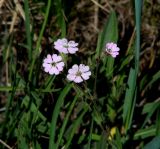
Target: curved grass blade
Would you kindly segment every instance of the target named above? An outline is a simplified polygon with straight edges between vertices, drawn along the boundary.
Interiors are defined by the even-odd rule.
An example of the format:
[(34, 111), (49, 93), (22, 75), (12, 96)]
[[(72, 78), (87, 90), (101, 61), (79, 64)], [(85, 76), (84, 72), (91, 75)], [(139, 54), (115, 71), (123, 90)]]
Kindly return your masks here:
[(81, 122), (83, 117), (88, 110), (88, 108), (86, 107), (84, 107), (84, 111), (82, 112), (78, 118), (73, 124), (73, 126), (69, 137), (66, 145), (65, 146), (66, 149), (69, 148), (69, 144), (70, 145), (73, 138), (74, 134), (76, 131)]
[(71, 104), (71, 105), (67, 114), (65, 118), (61, 129), (60, 128), (60, 133), (58, 137), (57, 143), (56, 144), (56, 148), (54, 149), (57, 149), (59, 146), (63, 135), (68, 121), (69, 120), (69, 116), (70, 116), (75, 104), (77, 100), (80, 95), (81, 94), (79, 94), (75, 96), (72, 103)]
[(69, 85), (65, 85), (67, 86), (62, 90), (60, 95), (59, 96), (54, 109), (53, 111), (51, 124), (50, 131), (49, 145), (49, 149), (55, 149), (56, 147), (55, 141), (56, 125), (59, 113), (60, 113), (60, 108), (63, 104), (65, 98), (68, 93), (71, 89), (72, 88), (72, 84), (67, 84)]

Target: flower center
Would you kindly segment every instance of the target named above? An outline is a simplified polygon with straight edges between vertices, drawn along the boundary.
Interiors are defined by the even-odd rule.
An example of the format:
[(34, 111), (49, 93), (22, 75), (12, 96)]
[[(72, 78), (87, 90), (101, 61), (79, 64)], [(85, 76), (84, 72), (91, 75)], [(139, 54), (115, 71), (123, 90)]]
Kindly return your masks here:
[(83, 74), (79, 71), (77, 71), (76, 76), (81, 76)]
[(67, 44), (62, 47), (69, 48), (68, 44)]
[(111, 49), (107, 49), (108, 52), (110, 53), (112, 50)]
[(56, 66), (56, 63), (53, 62), (51, 65), (54, 67)]

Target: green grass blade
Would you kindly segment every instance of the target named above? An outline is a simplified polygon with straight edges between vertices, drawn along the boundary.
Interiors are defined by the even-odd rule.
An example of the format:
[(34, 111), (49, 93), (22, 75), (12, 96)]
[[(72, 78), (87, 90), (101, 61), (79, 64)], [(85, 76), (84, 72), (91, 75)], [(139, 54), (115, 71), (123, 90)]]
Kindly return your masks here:
[(29, 52), (28, 53), (29, 61), (33, 60), (32, 59), (32, 41), (31, 37), (30, 24), (30, 22), (29, 11), (30, 13), (29, 8), (28, 0), (25, 0), (24, 3), (25, 17), (25, 26), (26, 30), (27, 44), (28, 50)]
[(105, 25), (105, 26), (102, 33), (102, 36), (101, 47), (102, 45), (101, 49), (104, 49), (105, 48), (105, 44), (108, 42), (113, 42), (111, 41), (116, 42), (117, 42), (118, 36), (118, 28), (117, 23), (118, 25), (117, 21), (116, 14), (113, 10), (110, 14), (106, 24)]
[(103, 132), (101, 136), (101, 138), (97, 145), (97, 148), (100, 149), (106, 149), (107, 147), (107, 136), (105, 132)]
[(49, 76), (46, 80), (44, 86), (44, 88), (46, 91), (51, 89), (53, 84), (54, 79), (55, 81), (56, 76), (55, 75), (53, 76)]
[(156, 135), (159, 136), (160, 136), (160, 107), (157, 112), (156, 125)]
[(160, 71), (159, 71), (155, 73), (152, 77), (151, 81), (149, 81), (145, 88), (146, 91), (149, 87), (150, 87), (157, 81), (160, 79)]
[(102, 32), (100, 32), (98, 36), (97, 47), (96, 48), (95, 59), (99, 58), (100, 56), (101, 51), (102, 47), (101, 43), (103, 39), (102, 38)]
[(55, 0), (54, 2), (55, 8), (54, 6), (56, 13), (58, 26), (60, 27), (61, 33), (61, 38), (67, 37), (66, 36), (66, 27), (65, 18), (65, 14), (63, 8), (63, 1), (61, 0)]
[(135, 140), (143, 139), (157, 135), (156, 134), (156, 127), (155, 126), (151, 126), (151, 127), (143, 129), (138, 130), (135, 134), (133, 138)]
[[(143, 109), (142, 113), (144, 114), (144, 113), (148, 113), (143, 123), (141, 128), (143, 128), (151, 117), (158, 108), (159, 110), (160, 104), (160, 103), (148, 103), (150, 104), (146, 104)], [(147, 111), (148, 112), (146, 112), (146, 111)]]
[(122, 138), (121, 140), (121, 135), (117, 127), (116, 129), (116, 144), (118, 148), (119, 149), (123, 149), (122, 144), (123, 146)]
[(69, 148), (69, 144), (70, 145), (75, 132), (76, 132), (77, 129), (81, 122), (83, 117), (88, 110), (88, 108), (86, 107), (84, 107), (84, 111), (82, 112), (78, 118), (73, 124), (73, 126), (70, 134), (66, 145), (65, 144), (65, 148)]
[(81, 94), (77, 95), (76, 95), (73, 100), (73, 102), (72, 102), (68, 112), (65, 118), (61, 129), (60, 128), (60, 133), (58, 137), (58, 139), (56, 145), (56, 149), (59, 147), (61, 140), (65, 130), (67, 123), (69, 120), (69, 116), (70, 116), (75, 104), (77, 100), (80, 95)]
[(61, 94), (59, 96), (54, 109), (53, 112), (51, 124), (50, 133), (49, 145), (49, 149), (55, 149), (56, 147), (55, 141), (56, 125), (57, 119), (60, 112), (60, 108), (63, 104), (63, 102), (66, 96), (72, 87), (72, 84), (68, 84), (61, 92)]
[(138, 73), (139, 68), (139, 64), (140, 50), (140, 35), (141, 21), (141, 14), (142, 0), (135, 0), (135, 13), (136, 27), (136, 42), (135, 57), (135, 68), (137, 75)]
[(128, 81), (128, 87), (126, 91), (125, 96), (123, 107), (123, 116), (122, 114), (123, 118), (123, 122), (125, 127), (125, 130), (128, 130), (130, 125), (130, 123), (129, 125), (130, 121), (129, 118), (130, 120), (132, 106), (133, 100), (135, 94), (136, 80), (136, 74), (135, 70), (131, 68), (130, 71)]
[(89, 136), (88, 138), (87, 149), (90, 149), (91, 147), (92, 134), (93, 128), (93, 124), (94, 122), (92, 118), (91, 124)]
[(47, 24), (49, 14), (51, 6), (51, 0), (48, 0), (48, 2), (46, 12), (44, 17), (44, 21), (42, 25), (42, 27), (40, 33), (38, 37), (38, 42), (37, 40), (36, 48), (34, 52), (34, 56), (30, 67), (29, 76), (29, 81), (33, 80), (32, 79), (33, 71), (36, 60), (36, 59), (38, 56), (40, 52), (39, 51), (41, 42), (45, 28)]
[(133, 114), (134, 110), (134, 106), (133, 104), (136, 99), (136, 91), (135, 93), (136, 88), (136, 84), (139, 68), (139, 61), (140, 45), (140, 34), (141, 18), (141, 7), (142, 1), (140, 0), (135, 0), (135, 12), (136, 28), (136, 37), (135, 54), (135, 66), (134, 70), (132, 67), (130, 70), (128, 81), (128, 89), (126, 90), (124, 102), (123, 109), (123, 120), (126, 132), (130, 127), (132, 118), (131, 119), (131, 114)]
[[(33, 102), (32, 102), (30, 106), (30, 111), (34, 113), (36, 113), (36, 114), (41, 120), (46, 121), (46, 117), (41, 113)], [(26, 95), (23, 99), (22, 106), (24, 105), (27, 109), (28, 107), (30, 103), (29, 104), (30, 100), (29, 96)]]

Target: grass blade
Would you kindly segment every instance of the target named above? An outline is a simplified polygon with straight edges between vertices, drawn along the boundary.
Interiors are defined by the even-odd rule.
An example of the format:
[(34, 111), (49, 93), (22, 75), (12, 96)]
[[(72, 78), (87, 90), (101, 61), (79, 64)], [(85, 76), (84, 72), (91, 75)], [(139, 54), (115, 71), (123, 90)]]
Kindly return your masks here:
[(78, 95), (74, 97), (73, 102), (72, 102), (68, 112), (65, 118), (61, 129), (60, 128), (60, 133), (58, 137), (58, 139), (56, 145), (56, 149), (59, 147), (62, 137), (66, 127), (67, 123), (69, 119), (69, 117), (72, 111), (77, 100), (79, 96), (80, 95)]
[(139, 65), (140, 41), (140, 34), (141, 18), (141, 11), (142, 1), (140, 0), (135, 0), (135, 10), (136, 30), (136, 37), (135, 54), (135, 64), (134, 69), (132, 68), (131, 67), (128, 80), (128, 84), (129, 88), (126, 91), (123, 107), (123, 121), (125, 128), (126, 132), (130, 127), (132, 117), (131, 119), (130, 117), (131, 115), (134, 111), (134, 105), (131, 104), (135, 102), (132, 100), (136, 100), (136, 91), (135, 93), (136, 87), (136, 83), (139, 69)]
[(50, 132), (49, 147), (49, 149), (54, 149), (56, 148), (55, 144), (54, 140), (55, 141), (56, 125), (57, 120), (60, 110), (60, 108), (63, 104), (64, 99), (72, 87), (72, 84), (68, 84), (61, 92), (61, 94), (59, 96), (54, 109), (52, 117)]
[(88, 139), (87, 149), (90, 149), (91, 147), (92, 134), (93, 128), (93, 124), (94, 122), (92, 118), (91, 124), (90, 131)]
[(83, 112), (82, 112), (78, 118), (74, 123), (69, 137), (66, 145), (65, 144), (65, 148), (69, 148), (69, 144), (70, 145), (75, 132), (76, 132), (77, 129), (81, 122), (83, 117), (87, 111), (88, 109), (86, 106)]
[(36, 59), (40, 52), (39, 51), (41, 42), (45, 28), (47, 24), (49, 13), (51, 6), (51, 0), (48, 0), (47, 9), (44, 17), (44, 21), (40, 32), (39, 37), (37, 42), (35, 51), (33, 52), (35, 53), (30, 67), (29, 77), (29, 81), (33, 80), (32, 79), (33, 72), (35, 61), (36, 63)]
[(128, 87), (126, 91), (125, 96), (123, 107), (123, 121), (125, 128), (125, 130), (128, 130), (130, 126), (130, 118), (132, 111), (131, 113), (131, 109), (133, 109), (132, 105), (134, 96), (135, 96), (136, 80), (136, 76), (137, 78), (136, 74), (135, 69), (132, 69), (131, 67), (128, 80)]
[(32, 59), (32, 42), (31, 38), (30, 23), (29, 11), (30, 13), (29, 8), (28, 0), (26, 0), (24, 1), (25, 15), (25, 23), (26, 33), (27, 41), (27, 45), (29, 52), (28, 53), (29, 61), (33, 60)]
[(155, 126), (151, 126), (151, 127), (143, 129), (141, 129), (135, 133), (133, 140), (134, 138), (134, 140), (143, 139), (148, 137), (155, 136), (156, 132), (156, 127)]

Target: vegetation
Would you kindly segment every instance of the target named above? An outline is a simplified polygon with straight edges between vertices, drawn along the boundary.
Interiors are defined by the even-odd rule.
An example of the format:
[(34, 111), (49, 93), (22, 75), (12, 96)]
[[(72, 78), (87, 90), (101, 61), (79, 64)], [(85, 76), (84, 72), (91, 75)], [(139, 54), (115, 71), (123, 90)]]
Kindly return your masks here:
[[(159, 21), (160, 8), (159, 1), (152, 2), (147, 0), (137, 0), (133, 1), (125, 0), (121, 1), (113, 0), (108, 1), (104, 0), (49, 0), (45, 1), (39, 0), (1, 0), (0, 3), (0, 76), (0, 148), (17, 149), (72, 149), (76, 148), (85, 149), (123, 149), (127, 148), (134, 149), (160, 149), (160, 86), (159, 82), (160, 76), (160, 69), (159, 65), (160, 51)], [(44, 59), (49, 55), (56, 54), (61, 56), (64, 62), (63, 70), (57, 75), (44, 70)], [(54, 45), (57, 40), (64, 38), (75, 41), (78, 45), (78, 50), (73, 54), (64, 54), (56, 50)], [(91, 71), (83, 82), (77, 83), (67, 75), (69, 70), (75, 64), (84, 64), (87, 71)], [(112, 57), (114, 55), (105, 52), (106, 48), (106, 44), (111, 42), (116, 43), (120, 49), (119, 55)], [(81, 75), (84, 73), (80, 71), (73, 75)]]

